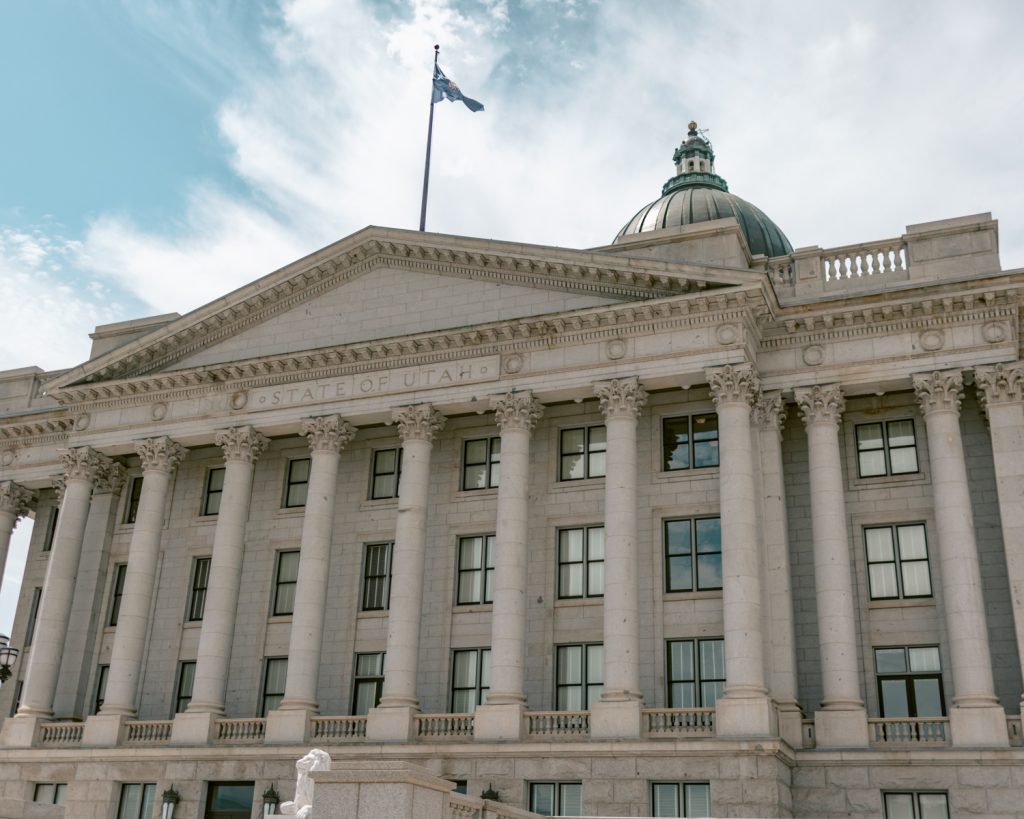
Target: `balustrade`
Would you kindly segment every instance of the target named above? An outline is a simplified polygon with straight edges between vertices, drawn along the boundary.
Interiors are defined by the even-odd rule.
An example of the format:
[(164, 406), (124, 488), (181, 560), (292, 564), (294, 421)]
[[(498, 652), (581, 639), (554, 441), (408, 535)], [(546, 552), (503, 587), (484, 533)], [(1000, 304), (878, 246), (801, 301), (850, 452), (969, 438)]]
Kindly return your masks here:
[(40, 725), (39, 743), (43, 746), (64, 746), (80, 744), (82, 739), (84, 724), (80, 722), (51, 722)]
[(170, 741), (173, 720), (152, 720), (148, 721), (131, 721), (126, 723), (125, 742), (131, 744), (162, 744)]
[(215, 721), (216, 732), (216, 741), (230, 743), (261, 742), (264, 736), (266, 720), (262, 718), (242, 718), (240, 719), (219, 719)]
[(948, 718), (881, 718), (883, 719), (868, 719), (871, 744), (882, 744), (886, 745), (907, 744), (948, 745), (950, 740)]
[(536, 711), (527, 713), (528, 727), (528, 732), (531, 737), (573, 737), (588, 736), (590, 731), (590, 713), (586, 711)]
[(318, 717), (312, 717), (312, 739), (344, 740), (360, 740), (365, 738), (367, 720), (365, 716)]
[(713, 736), (715, 708), (693, 708), (691, 709), (644, 709), (643, 713), (646, 731), (649, 736)]
[(416, 724), (416, 736), (423, 738), (448, 739), (454, 737), (472, 737), (475, 717), (471, 714), (431, 714), (429, 715), (420, 715), (415, 718)]

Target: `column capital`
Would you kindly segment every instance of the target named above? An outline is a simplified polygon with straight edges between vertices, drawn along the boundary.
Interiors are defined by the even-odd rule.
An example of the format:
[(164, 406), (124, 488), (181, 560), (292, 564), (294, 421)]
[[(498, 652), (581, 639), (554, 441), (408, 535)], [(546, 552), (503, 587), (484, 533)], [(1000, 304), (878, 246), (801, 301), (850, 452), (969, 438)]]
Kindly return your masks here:
[(794, 396), (804, 422), (807, 427), (817, 424), (829, 424), (837, 427), (845, 407), (845, 401), (840, 384), (828, 384), (809, 387), (799, 388), (794, 391)]
[(0, 511), (12, 514), (17, 518), (26, 516), (37, 499), (37, 493), (29, 488), (10, 480), (0, 482)]
[(635, 420), (640, 414), (647, 401), (647, 393), (636, 377), (629, 377), (594, 384), (594, 391), (599, 400), (601, 411), (607, 420), (618, 418), (626, 418)]
[(74, 480), (79, 480), (94, 483), (99, 475), (100, 470), (111, 463), (111, 459), (96, 450), (86, 446), (62, 450), (58, 452), (64, 472), (63, 478), (65, 483)]
[(63, 500), (63, 497), (66, 486), (65, 478), (63, 474), (59, 475), (55, 475), (51, 477), (51, 486), (55, 493), (56, 504), (59, 508)]
[(981, 366), (974, 368), (975, 382), (978, 389), (978, 397), (984, 409), (991, 405), (1018, 403), (1024, 401), (1024, 362), (1017, 362), (1006, 364), (1001, 363), (993, 366)]
[(238, 461), (253, 463), (259, 458), (269, 441), (266, 437), (251, 426), (247, 425), (220, 430), (215, 433), (215, 444), (223, 449), (226, 461)]
[(187, 454), (186, 448), (166, 436), (137, 440), (134, 445), (137, 453), (141, 458), (143, 472), (157, 471), (172, 474), (180, 462)]
[(356, 433), (356, 428), (339, 414), (305, 418), (302, 423), (301, 433), (307, 438), (311, 452), (328, 452), (338, 454), (354, 437)]
[(922, 413), (926, 416), (932, 412), (943, 411), (953, 412), (958, 415), (964, 394), (962, 374), (960, 370), (945, 370), (922, 374), (914, 374), (913, 379), (913, 385)]
[(106, 465), (101, 467), (96, 476), (94, 487), (94, 492), (98, 494), (120, 494), (127, 480), (126, 469), (119, 463), (111, 461)]
[(543, 413), (543, 405), (536, 399), (530, 391), (518, 392), (510, 392), (503, 395), (494, 395), (490, 397), (490, 406), (495, 412), (496, 425), (503, 431), (520, 429), (531, 432)]
[(787, 408), (780, 391), (763, 393), (759, 396), (754, 405), (754, 415), (757, 425), (763, 429), (779, 431), (787, 418)]
[(398, 425), (400, 436), (403, 442), (417, 440), (432, 442), (436, 434), (444, 428), (446, 418), (430, 404), (421, 404), (392, 409), (392, 421)]
[(752, 364), (746, 363), (735, 365), (727, 365), (715, 368), (710, 368), (705, 371), (705, 376), (710, 386), (713, 399), (717, 407), (727, 403), (743, 403), (749, 406), (753, 405), (757, 399), (760, 389), (760, 383), (758, 375)]

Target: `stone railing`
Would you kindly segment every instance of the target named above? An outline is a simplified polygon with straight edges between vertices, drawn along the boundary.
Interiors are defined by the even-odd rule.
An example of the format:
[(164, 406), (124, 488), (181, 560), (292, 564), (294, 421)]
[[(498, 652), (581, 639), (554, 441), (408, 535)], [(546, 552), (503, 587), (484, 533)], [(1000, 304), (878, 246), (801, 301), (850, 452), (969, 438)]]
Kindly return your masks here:
[(1007, 726), (1010, 744), (1012, 746), (1019, 746), (1024, 745), (1024, 734), (1022, 734), (1022, 718), (1019, 716), (1009, 716), (1007, 719)]
[(352, 716), (324, 717), (316, 716), (312, 718), (311, 739), (323, 739), (347, 741), (364, 739), (366, 735), (366, 728), (367, 718), (363, 716)]
[(690, 708), (688, 709), (646, 709), (642, 711), (645, 730), (649, 736), (714, 736), (715, 708)]
[(260, 742), (264, 739), (266, 720), (263, 718), (238, 718), (234, 719), (219, 719), (215, 721), (215, 737), (217, 742), (235, 743)]
[(474, 722), (474, 714), (460, 713), (462, 714), (440, 714), (418, 715), (414, 718), (416, 725), (416, 736), (425, 739), (447, 739), (473, 736)]
[(161, 744), (170, 742), (173, 720), (152, 720), (148, 721), (130, 721), (126, 723), (125, 742), (129, 744)]
[(874, 745), (948, 745), (950, 741), (949, 724), (948, 718), (873, 718), (868, 720), (869, 740)]
[(532, 738), (576, 738), (589, 736), (590, 728), (590, 715), (588, 711), (535, 711), (527, 713), (527, 733)]
[(82, 739), (84, 724), (80, 722), (52, 722), (40, 724), (39, 745), (44, 746), (61, 746), (79, 745)]
[(906, 246), (900, 238), (863, 245), (849, 246), (823, 251), (821, 257), (824, 277), (829, 286), (841, 286), (845, 281), (907, 272), (908, 268), (906, 253)]
[(766, 263), (766, 272), (780, 298), (809, 297), (875, 289), (910, 280), (909, 253), (907, 243), (901, 238), (829, 249), (807, 248), (786, 256), (769, 258)]

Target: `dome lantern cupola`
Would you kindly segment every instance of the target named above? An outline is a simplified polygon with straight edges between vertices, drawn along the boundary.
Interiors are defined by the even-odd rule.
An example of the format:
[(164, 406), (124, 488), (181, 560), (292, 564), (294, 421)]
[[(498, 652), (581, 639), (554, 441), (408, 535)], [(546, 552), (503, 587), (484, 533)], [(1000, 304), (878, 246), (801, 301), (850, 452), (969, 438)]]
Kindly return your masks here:
[(715, 154), (709, 141), (698, 131), (696, 121), (690, 121), (686, 140), (672, 153), (677, 175), (663, 185), (663, 195), (688, 185), (700, 185), (714, 187), (728, 192), (728, 186), (725, 180), (714, 172)]

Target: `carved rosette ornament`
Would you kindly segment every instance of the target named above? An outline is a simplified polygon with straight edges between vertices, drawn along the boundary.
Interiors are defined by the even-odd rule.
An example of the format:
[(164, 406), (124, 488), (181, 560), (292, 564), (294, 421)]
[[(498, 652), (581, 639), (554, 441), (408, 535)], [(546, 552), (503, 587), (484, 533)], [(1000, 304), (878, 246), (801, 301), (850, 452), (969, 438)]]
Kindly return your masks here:
[(217, 431), (215, 435), (215, 444), (223, 449), (225, 461), (240, 461), (253, 464), (261, 455), (268, 443), (268, 439), (251, 426), (240, 426)]
[(785, 403), (780, 392), (763, 393), (754, 404), (754, 417), (757, 424), (761, 429), (779, 431), (787, 418), (787, 412)]
[(729, 365), (706, 370), (705, 376), (709, 384), (716, 407), (720, 407), (727, 403), (744, 403), (751, 407), (757, 399), (760, 391), (760, 380), (752, 364)]
[(308, 441), (311, 452), (326, 452), (338, 454), (348, 443), (352, 441), (356, 433), (356, 428), (341, 416), (337, 414), (304, 419), (302, 424), (301, 431)]
[(122, 491), (127, 479), (126, 469), (119, 463), (111, 460), (110, 463), (101, 467), (96, 476), (94, 487), (94, 494), (118, 494)]
[(420, 404), (392, 410), (392, 419), (398, 426), (400, 436), (403, 442), (413, 440), (432, 442), (436, 434), (444, 428), (446, 418), (429, 404)]
[(108, 457), (89, 447), (79, 447), (59, 451), (59, 455), (64, 472), (64, 481), (82, 480), (91, 483), (95, 482), (101, 469), (113, 463)]
[(916, 395), (923, 414), (927, 415), (933, 412), (944, 411), (959, 414), (961, 403), (964, 396), (962, 373), (958, 370), (949, 370), (913, 375), (913, 384)]
[(143, 472), (158, 471), (172, 474), (187, 453), (186, 449), (180, 444), (165, 436), (135, 441), (135, 448), (141, 460)]
[(26, 516), (37, 499), (37, 493), (25, 486), (11, 481), (2, 481), (0, 485), (0, 511), (12, 514), (17, 518)]
[(532, 431), (543, 412), (543, 405), (533, 397), (532, 392), (512, 392), (499, 396), (491, 396), (490, 401), (491, 408), (495, 411), (495, 417), (496, 423), (500, 430), (521, 430)]
[(845, 407), (845, 401), (839, 383), (802, 388), (795, 390), (795, 399), (805, 425), (809, 427), (815, 424), (829, 424), (837, 428)]
[(975, 382), (978, 389), (978, 397), (984, 410), (990, 405), (1016, 403), (1024, 401), (1024, 362), (1016, 362), (1011, 364), (999, 364), (992, 366), (984, 366), (975, 368)]
[(594, 384), (594, 391), (599, 400), (602, 413), (607, 420), (619, 418), (625, 418), (634, 420), (638, 418), (647, 401), (647, 394), (636, 377), (631, 377)]

